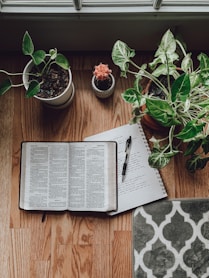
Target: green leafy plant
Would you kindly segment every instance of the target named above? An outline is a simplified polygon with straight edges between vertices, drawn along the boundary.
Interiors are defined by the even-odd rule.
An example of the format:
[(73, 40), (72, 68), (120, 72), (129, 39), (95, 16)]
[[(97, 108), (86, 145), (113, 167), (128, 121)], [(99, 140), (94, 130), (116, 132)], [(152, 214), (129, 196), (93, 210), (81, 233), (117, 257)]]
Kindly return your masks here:
[[(158, 139), (153, 136), (150, 140), (153, 146), (149, 160), (150, 166), (160, 169), (168, 164), (171, 158), (181, 152), (188, 157), (186, 163), (186, 167), (190, 172), (194, 172), (198, 169), (203, 169), (209, 160), (208, 151), (209, 153), (209, 130), (208, 126), (209, 112), (209, 57), (203, 53), (198, 54), (196, 61), (199, 65), (195, 68), (191, 53), (187, 53), (184, 44), (174, 37), (173, 33), (168, 29), (163, 36), (152, 62), (146, 64), (138, 65), (134, 62), (135, 50), (128, 47), (128, 45), (118, 39), (114, 45), (112, 51), (112, 60), (121, 70), (121, 76), (126, 77), (128, 73), (134, 75), (135, 79), (133, 87), (128, 89), (122, 93), (122, 98), (127, 102), (131, 104), (133, 108), (132, 112), (133, 116), (130, 123), (135, 123), (141, 121), (145, 115), (149, 115), (161, 125), (166, 128), (167, 132), (165, 137)], [(142, 82), (145, 78), (161, 92), (162, 98), (149, 89), (145, 91)], [(162, 76), (167, 82), (162, 82)], [(146, 109), (142, 109), (145, 104)]]
[[(48, 54), (43, 50), (36, 50), (35, 52), (34, 45), (32, 39), (27, 30), (23, 36), (22, 47), (22, 51), (24, 55), (31, 57), (35, 66), (35, 72), (28, 74), (35, 79), (31, 78), (26, 94), (26, 97), (31, 97), (39, 93), (41, 84), (43, 83), (42, 77), (48, 73), (52, 65), (55, 64), (68, 71), (69, 67), (69, 63), (67, 59), (63, 54), (57, 53), (57, 49), (50, 49)], [(0, 87), (0, 96), (7, 92), (10, 88), (15, 87), (23, 86), (23, 83), (19, 84), (13, 84), (11, 77), (17, 75), (21, 75), (24, 73), (11, 73), (7, 71), (0, 69), (0, 73), (8, 76), (8, 78), (1, 82)], [(37, 80), (38, 77), (40, 81)]]

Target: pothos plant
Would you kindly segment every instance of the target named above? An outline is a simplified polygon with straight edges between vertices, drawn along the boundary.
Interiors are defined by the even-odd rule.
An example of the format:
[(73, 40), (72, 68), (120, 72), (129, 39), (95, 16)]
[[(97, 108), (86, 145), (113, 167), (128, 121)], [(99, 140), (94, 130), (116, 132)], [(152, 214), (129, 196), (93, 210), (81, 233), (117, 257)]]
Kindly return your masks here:
[[(150, 140), (152, 143), (151, 155), (149, 157), (149, 162), (150, 166), (160, 169), (168, 164), (171, 158), (181, 152), (188, 158), (186, 162), (186, 167), (190, 172), (194, 172), (198, 169), (203, 169), (209, 160), (209, 129), (208, 125), (209, 113), (209, 57), (203, 53), (198, 54), (194, 63), (191, 53), (187, 53), (185, 45), (175, 37), (171, 31), (167, 30), (163, 36), (155, 54), (152, 62), (146, 64), (138, 65), (134, 62), (135, 50), (128, 47), (127, 44), (119, 40), (114, 45), (112, 51), (112, 59), (115, 64), (120, 67), (121, 75), (126, 78), (128, 73), (134, 75), (135, 79), (133, 86), (122, 93), (122, 98), (127, 102), (133, 105), (133, 112), (132, 124), (138, 122), (147, 114), (157, 121), (161, 126), (166, 127), (167, 133), (165, 137), (159, 139), (153, 136)], [(153, 93), (144, 90), (142, 83), (144, 77), (151, 82), (164, 94), (162, 98)], [(162, 75), (167, 81), (162, 83)], [(197, 68), (193, 65), (197, 62)], [(145, 105), (146, 109), (140, 109)], [(186, 146), (181, 147), (182, 143)]]
[[(69, 67), (69, 63), (67, 58), (62, 54), (57, 52), (56, 48), (49, 50), (49, 53), (47, 53), (43, 50), (36, 50), (35, 52), (33, 41), (27, 30), (23, 36), (22, 45), (22, 51), (24, 55), (28, 56), (32, 59), (35, 66), (35, 70), (34, 73), (30, 73), (30, 77), (31, 75), (29, 86), (26, 93), (26, 97), (31, 97), (39, 93), (41, 85), (44, 82), (42, 77), (48, 73), (52, 65), (55, 64), (68, 71)], [(23, 86), (23, 83), (18, 84), (14, 84), (12, 80), (12, 76), (16, 76), (21, 75), (21, 77), (23, 73), (11, 73), (5, 70), (0, 69), (0, 74), (2, 73), (8, 77), (0, 83), (0, 96), (7, 92), (10, 88)]]

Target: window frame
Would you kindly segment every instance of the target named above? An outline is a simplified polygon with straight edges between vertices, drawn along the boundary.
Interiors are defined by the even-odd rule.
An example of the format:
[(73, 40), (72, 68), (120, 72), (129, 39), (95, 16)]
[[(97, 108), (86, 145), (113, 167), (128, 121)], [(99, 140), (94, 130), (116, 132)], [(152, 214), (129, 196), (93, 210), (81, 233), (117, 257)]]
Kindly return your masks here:
[(194, 16), (198, 14), (209, 14), (209, 1), (188, 1), (156, 0), (127, 0), (118, 0), (112, 1), (106, 0), (98, 0), (97, 6), (96, 4), (97, 0), (62, 0), (58, 2), (54, 0), (43, 1), (39, 0), (0, 0), (0, 13), (23, 14), (71, 14), (83, 16), (84, 15), (98, 15), (96, 14), (104, 15), (137, 14), (158, 15), (179, 13), (180, 15), (193, 14)]

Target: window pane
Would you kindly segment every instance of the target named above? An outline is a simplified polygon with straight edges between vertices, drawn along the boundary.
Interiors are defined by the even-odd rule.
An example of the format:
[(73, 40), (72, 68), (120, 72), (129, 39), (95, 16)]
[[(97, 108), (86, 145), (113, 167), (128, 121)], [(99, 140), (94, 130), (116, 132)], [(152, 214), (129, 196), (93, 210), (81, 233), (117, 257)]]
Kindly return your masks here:
[(176, 1), (172, 0), (163, 0), (162, 3), (162, 5), (167, 5), (165, 4), (172, 5), (183, 5), (181, 6), (187, 5), (192, 6), (196, 5), (194, 6), (205, 5), (209, 5), (209, 1), (207, 0), (203, 1), (205, 0), (201, 1), (203, 0), (196, 1), (192, 0), (174, 0)]
[[(59, 13), (76, 13), (77, 11), (74, 5), (74, 0), (44, 0), (46, 1), (40, 0), (0, 0), (1, 5), (0, 6), (0, 12), (3, 12), (20, 13), (18, 12), (27, 13), (31, 12), (36, 13), (54, 13), (52, 12)], [(111, 13), (124, 13), (129, 12), (127, 13), (138, 12), (153, 12), (152, 4), (152, 0), (81, 0), (82, 4), (82, 7), (80, 11), (82, 14), (89, 13), (102, 13), (106, 14)]]
[(69, 4), (67, 5), (72, 4), (72, 0), (43, 0), (45, 1), (41, 0), (27, 0), (29, 1), (25, 0), (26, 1), (22, 0), (2, 0), (2, 4), (3, 6), (10, 5), (32, 5), (36, 4), (41, 5), (49, 5), (53, 4), (54, 6), (54, 4), (59, 5), (67, 4)]
[(201, 0), (197, 1), (191, 0), (162, 0), (161, 6), (160, 7), (160, 11), (165, 11), (182, 12), (186, 12), (203, 13), (208, 13), (209, 11), (209, 0)]
[[(82, 6), (95, 6), (93, 7), (100, 6), (128, 6), (137, 5), (141, 6), (145, 5), (152, 5), (152, 0), (83, 0), (82, 2)], [(3, 6), (6, 5), (38, 5), (42, 6), (49, 5), (64, 5), (68, 4), (69, 5), (73, 5), (73, 0), (44, 0), (46, 1), (40, 0), (0, 0), (1, 1)]]
[(84, 0), (82, 1), (83, 5), (96, 6), (101, 6), (101, 5), (105, 6), (109, 5), (107, 6), (123, 5), (121, 6), (125, 5), (127, 6), (134, 5), (141, 5), (139, 6), (146, 5), (152, 5), (152, 0)]
[(66, 13), (66, 8), (68, 8), (68, 13), (71, 12), (75, 12), (75, 8), (73, 2), (73, 0), (25, 0), (0, 0), (0, 12), (5, 13), (17, 13), (15, 14), (22, 13), (48, 13), (48, 14), (56, 12), (57, 13)]

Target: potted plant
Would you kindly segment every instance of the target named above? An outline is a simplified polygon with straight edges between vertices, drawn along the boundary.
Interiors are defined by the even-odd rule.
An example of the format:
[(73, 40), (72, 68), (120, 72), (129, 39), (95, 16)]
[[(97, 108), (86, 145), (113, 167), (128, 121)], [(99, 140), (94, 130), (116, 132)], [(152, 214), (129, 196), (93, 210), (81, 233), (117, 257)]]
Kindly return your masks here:
[[(24, 86), (26, 90), (26, 97), (34, 97), (42, 101), (49, 106), (55, 108), (62, 108), (67, 106), (71, 102), (74, 95), (74, 88), (72, 80), (72, 75), (67, 58), (62, 54), (57, 52), (57, 49), (50, 49), (48, 54), (43, 50), (39, 50), (35, 51), (33, 42), (28, 32), (26, 31), (23, 38), (22, 45), (22, 50), (23, 54), (31, 57), (31, 59), (24, 68), (23, 73), (10, 73), (4, 70), (0, 70), (0, 72), (8, 76), (9, 77), (0, 84), (0, 95), (2, 95), (6, 92), (12, 87)], [(19, 84), (13, 84), (11, 77), (15, 75), (22, 75), (23, 83)]]
[(97, 97), (102, 98), (106, 98), (112, 95), (114, 91), (115, 83), (115, 79), (113, 75), (112, 74), (112, 70), (110, 69), (109, 68), (107, 64), (100, 63), (99, 65), (95, 66), (93, 73), (92, 82), (92, 87)]
[[(187, 156), (186, 167), (190, 172), (195, 172), (195, 170), (204, 168), (209, 160), (209, 129), (208, 125), (209, 113), (209, 57), (201, 52), (193, 62), (192, 53), (187, 53), (184, 44), (174, 37), (173, 33), (168, 29), (163, 36), (154, 57), (153, 61), (147, 64), (138, 65), (134, 62), (135, 50), (130, 48), (123, 41), (116, 41), (112, 50), (112, 58), (114, 63), (120, 67), (122, 76), (127, 77), (127, 73), (134, 75), (135, 79), (133, 87), (128, 89), (122, 94), (122, 98), (133, 106), (133, 117), (131, 121), (133, 123), (141, 121), (145, 115), (152, 117), (158, 124), (166, 128), (166, 135), (161, 138), (157, 138), (153, 136), (150, 140), (152, 144), (151, 154), (149, 158), (149, 165), (159, 169), (167, 165), (172, 157), (180, 153), (180, 152)], [(149, 85), (146, 90), (141, 84), (146, 79), (158, 88), (158, 93), (151, 91)], [(195, 68), (195, 62), (199, 63)]]

